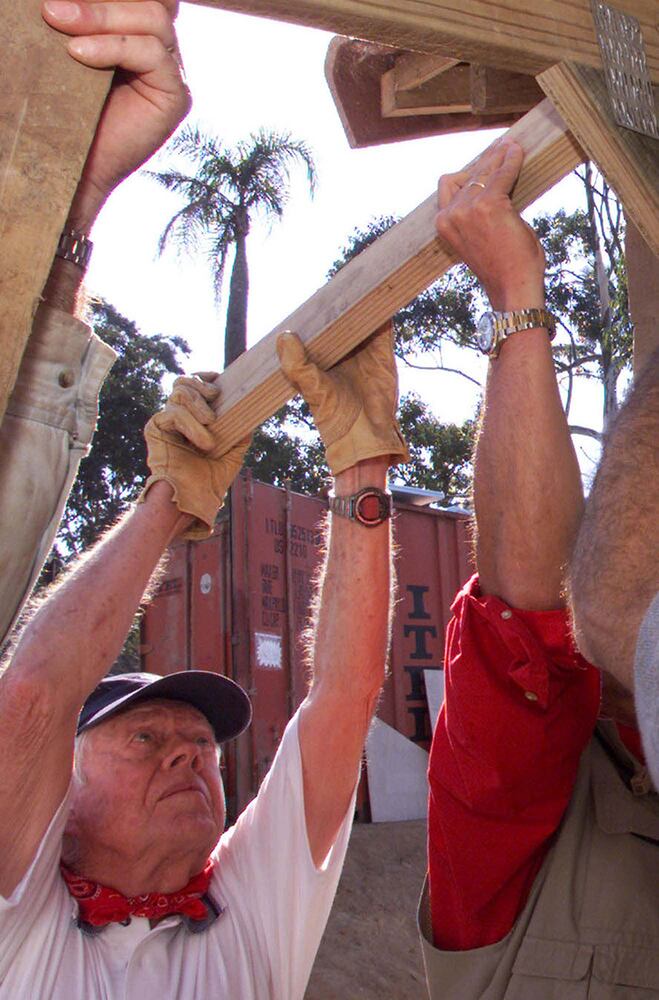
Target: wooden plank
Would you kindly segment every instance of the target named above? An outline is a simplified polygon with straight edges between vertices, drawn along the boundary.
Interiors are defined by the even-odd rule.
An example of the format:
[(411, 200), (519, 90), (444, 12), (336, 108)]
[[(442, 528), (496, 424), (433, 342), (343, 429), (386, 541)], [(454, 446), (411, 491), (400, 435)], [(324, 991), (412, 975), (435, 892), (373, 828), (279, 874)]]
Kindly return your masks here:
[(520, 114), (490, 116), (470, 113), (421, 115), (416, 114), (389, 118), (382, 118), (380, 83), (383, 74), (393, 68), (401, 51), (387, 47), (344, 37), (334, 37), (330, 43), (325, 64), (326, 78), (350, 146), (356, 148), (435, 135), (497, 127), (508, 127), (520, 118)]
[[(370, 0), (367, 4), (360, 0), (195, 0), (211, 6), (288, 21), (385, 44), (402, 49), (444, 55), (466, 61), (534, 75), (561, 60), (575, 61), (598, 67), (602, 65), (589, 0), (545, 0), (541, 3), (524, 0), (463, 0), (458, 4), (451, 0)], [(656, 0), (617, 0), (615, 7), (638, 18), (643, 35), (649, 71), (653, 80), (659, 83), (659, 34)]]
[[(292, 394), (290, 385), (280, 372), (275, 347), (278, 334), (285, 329), (295, 330), (306, 343), (312, 357), (325, 369), (333, 365), (455, 263), (451, 250), (435, 235), (436, 197), (434, 193), (413, 212), (349, 263), (304, 304), (245, 354), (238, 358), (219, 378), (221, 393), (217, 409), (217, 430), (229, 447), (274, 413)], [(550, 102), (545, 100), (508, 131), (528, 153), (513, 195), (514, 204), (521, 210), (583, 161), (584, 155)]]
[(475, 64), (471, 64), (471, 103), (473, 111), (485, 114), (495, 114), (519, 112), (526, 113), (543, 99), (543, 92), (532, 76), (492, 68)]
[(435, 76), (413, 89), (399, 90), (396, 85), (395, 68), (381, 76), (381, 112), (383, 117), (400, 117), (400, 116), (471, 112), (471, 73), (469, 65), (465, 63), (458, 63), (446, 71)]
[(543, 92), (532, 76), (481, 66), (477, 64), (458, 63), (452, 60), (446, 60), (454, 63), (417, 86), (400, 89), (397, 82), (398, 58), (393, 69), (384, 73), (381, 79), (381, 112), (383, 117), (455, 113), (474, 113), (486, 115), (502, 115), (527, 112), (544, 98)]
[(614, 120), (602, 72), (576, 64), (560, 63), (538, 76), (538, 82), (557, 108), (589, 156), (594, 161), (624, 204), (626, 214), (631, 218), (654, 253), (659, 255), (659, 142), (617, 125)]
[(65, 40), (45, 25), (40, 15), (40, 0), (0, 0), (0, 16), (3, 27), (3, 56), (0, 76), (0, 241), (4, 261), (0, 274), (0, 419), (12, 389), (42, 288), (49, 273), (57, 241), (69, 209), (111, 76), (76, 64), (65, 51)]
[(405, 52), (397, 56), (393, 70), (394, 90), (399, 91), (413, 90), (454, 66), (459, 61), (450, 57), (431, 55), (414, 52)]
[(625, 254), (630, 312), (634, 326), (634, 374), (636, 378), (649, 360), (654, 351), (659, 349), (659, 258), (650, 249), (629, 217), (626, 222)]

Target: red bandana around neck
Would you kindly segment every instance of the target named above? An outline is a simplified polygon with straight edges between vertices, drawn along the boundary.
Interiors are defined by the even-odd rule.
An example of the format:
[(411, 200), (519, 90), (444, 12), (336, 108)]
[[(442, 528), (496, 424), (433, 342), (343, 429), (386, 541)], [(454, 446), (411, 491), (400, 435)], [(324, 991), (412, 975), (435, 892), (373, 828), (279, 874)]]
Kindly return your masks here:
[(171, 914), (180, 914), (195, 920), (204, 920), (209, 914), (209, 909), (202, 897), (208, 890), (214, 864), (209, 860), (203, 870), (191, 879), (186, 886), (174, 893), (152, 893), (128, 898), (114, 889), (89, 880), (75, 873), (60, 862), (61, 873), (71, 895), (78, 903), (80, 920), (96, 927), (102, 927), (113, 922), (122, 922), (132, 916), (158, 919)]

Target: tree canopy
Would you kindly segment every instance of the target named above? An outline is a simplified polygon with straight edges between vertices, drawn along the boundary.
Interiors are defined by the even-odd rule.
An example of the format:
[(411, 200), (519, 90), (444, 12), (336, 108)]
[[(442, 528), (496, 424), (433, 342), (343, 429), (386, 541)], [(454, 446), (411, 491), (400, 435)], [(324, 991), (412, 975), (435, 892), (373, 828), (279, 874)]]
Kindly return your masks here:
[[(604, 179), (587, 163), (577, 175), (583, 183), (585, 208), (568, 213), (563, 209), (536, 217), (532, 223), (544, 247), (547, 261), (546, 282), (547, 307), (557, 316), (559, 333), (553, 347), (556, 372), (565, 385), (566, 409), (569, 417), (576, 379), (598, 380), (601, 384), (603, 425), (618, 408), (618, 382), (620, 374), (630, 368), (633, 348), (633, 330), (629, 314), (624, 256), (624, 218), (621, 205)], [(449, 371), (479, 385), (478, 381), (466, 368), (446, 361), (444, 348), (449, 345), (477, 352), (476, 323), (479, 313), (487, 307), (476, 279), (465, 266), (456, 266), (394, 316), (394, 327), (397, 355), (408, 367)], [(331, 275), (398, 221), (392, 216), (375, 218), (366, 228), (356, 228), (329, 271)], [(599, 439), (601, 435), (597, 428), (573, 427), (573, 431)]]
[(224, 355), (226, 367), (246, 349), (249, 281), (246, 243), (254, 217), (258, 214), (271, 221), (282, 219), (290, 194), (290, 171), (296, 165), (304, 165), (311, 195), (315, 190), (316, 172), (311, 151), (305, 142), (292, 138), (290, 134), (262, 129), (230, 148), (197, 127), (188, 126), (174, 136), (167, 149), (179, 155), (197, 170), (192, 174), (172, 168), (146, 172), (159, 184), (182, 197), (184, 204), (168, 222), (159, 240), (159, 253), (163, 253), (168, 245), (173, 244), (179, 253), (204, 255), (210, 265), (217, 305), (220, 301), (226, 263), (230, 249), (234, 249), (226, 322)]

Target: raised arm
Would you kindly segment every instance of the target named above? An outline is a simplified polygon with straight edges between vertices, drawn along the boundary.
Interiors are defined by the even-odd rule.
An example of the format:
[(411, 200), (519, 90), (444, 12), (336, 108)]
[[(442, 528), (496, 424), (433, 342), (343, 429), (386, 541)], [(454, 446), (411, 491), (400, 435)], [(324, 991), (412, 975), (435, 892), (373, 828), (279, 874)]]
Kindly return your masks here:
[(171, 539), (184, 530), (194, 537), (208, 533), (229, 484), (240, 467), (247, 441), (223, 455), (207, 426), (215, 419), (209, 405), (218, 390), (196, 379), (178, 379), (166, 409), (151, 420), (146, 430), (151, 474), (143, 500), (82, 559), (63, 583), (57, 585), (26, 625), (0, 682), (0, 752), (3, 762), (0, 784), (0, 892), (7, 897), (22, 878), (71, 779), (76, 721), (83, 702), (116, 659), (149, 580)]
[[(563, 595), (563, 576), (583, 508), (580, 476), (554, 374), (548, 330), (536, 322), (550, 317), (511, 317), (513, 326), (529, 321), (529, 328), (508, 333), (490, 359), (482, 421), (475, 457), (475, 499), (478, 578), (459, 594), (445, 642), (445, 702), (434, 733), (429, 772), (429, 887), (434, 945), (444, 951), (469, 950), (493, 944), (507, 935), (521, 911), (570, 800), (581, 752), (591, 736), (599, 704), (599, 674), (580, 659), (571, 645)], [(544, 254), (534, 233), (517, 214), (509, 198), (522, 162), (522, 149), (503, 140), (479, 163), (475, 174), (463, 173), (440, 180), (438, 229), (479, 278), (495, 313), (537, 310), (544, 308)]]
[[(320, 866), (335, 839), (354, 790), (365, 740), (384, 678), (390, 638), (392, 573), (390, 520), (371, 527), (332, 512), (329, 516), (326, 558), (320, 582), (309, 658), (313, 673), (310, 691), (302, 706), (300, 720), (300, 742), (303, 767), (306, 824), (313, 861)], [(343, 362), (325, 374), (307, 360), (301, 343), (291, 335), (284, 335), (278, 343), (283, 370), (310, 405), (325, 445), (328, 463), (334, 475), (334, 496), (348, 497), (367, 487), (385, 490), (388, 466), (405, 459), (407, 450), (396, 425), (397, 383), (391, 328), (388, 324)]]
[[(103, 110), (64, 228), (88, 237), (100, 210), (117, 185), (145, 162), (173, 132), (190, 107), (190, 97), (182, 75), (173, 21), (178, 9), (178, 0), (133, 0), (129, 3), (114, 0), (76, 1), (44, 0), (41, 14), (51, 27), (69, 36), (68, 50), (72, 58), (92, 68), (118, 68)], [(44, 293), (46, 301), (66, 311), (73, 311), (82, 276), (80, 268), (68, 261), (56, 260)]]
[[(510, 335), (503, 343), (498, 357), (490, 363), (481, 425), (475, 454), (474, 497), (477, 528), (477, 563), (482, 593), (497, 595), (514, 607), (541, 610), (562, 607), (564, 572), (582, 512), (583, 499), (580, 474), (556, 382), (548, 332), (541, 328)], [(494, 312), (544, 307), (544, 254), (535, 233), (518, 215), (508, 196), (516, 180), (523, 156), (520, 146), (503, 141), (479, 165), (478, 184), (462, 173), (440, 179), (438, 228), (480, 280)]]
[[(0, 560), (4, 569), (0, 585), (0, 644), (10, 630), (34, 584), (51, 547), (80, 459), (86, 454), (95, 428), (98, 392), (115, 356), (75, 315), (82, 315), (80, 292), (84, 274), (84, 256), (66, 260), (56, 256), (45, 287), (7, 411), (0, 427)], [(111, 190), (158, 148), (189, 108), (189, 96), (181, 75), (172, 20), (177, 5), (146, 0), (60, 3), (54, 1), (43, 4), (43, 17), (55, 28), (72, 36), (68, 46), (73, 57), (91, 67), (120, 67), (106, 102), (64, 229), (69, 257), (84, 243), (103, 204)], [(25, 496), (31, 496), (30, 517), (25, 517)]]

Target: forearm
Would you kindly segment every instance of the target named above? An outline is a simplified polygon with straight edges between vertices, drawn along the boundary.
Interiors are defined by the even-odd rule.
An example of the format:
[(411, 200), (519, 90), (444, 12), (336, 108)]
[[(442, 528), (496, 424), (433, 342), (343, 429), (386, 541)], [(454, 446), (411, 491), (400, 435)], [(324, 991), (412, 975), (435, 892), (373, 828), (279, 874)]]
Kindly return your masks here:
[[(313, 674), (310, 692), (301, 709), (300, 740), (304, 774), (305, 810), (310, 847), (316, 864), (320, 864), (334, 840), (353, 791), (366, 736), (384, 678), (389, 641), (391, 612), (390, 523), (370, 528), (331, 514), (327, 557), (317, 596), (317, 617), (310, 656)], [(335, 478), (335, 489), (338, 494), (351, 494), (363, 486), (385, 486), (387, 462), (374, 458), (348, 470)]]
[[(327, 557), (318, 597), (318, 610), (313, 655), (313, 688), (335, 691), (346, 685), (357, 693), (362, 692), (368, 697), (380, 691), (384, 678), (384, 667), (389, 641), (391, 576), (390, 571), (390, 521), (375, 528), (368, 528), (342, 517), (330, 516)], [(338, 475), (335, 480), (334, 488), (336, 495), (349, 495), (368, 485), (386, 489), (387, 465), (385, 461), (376, 459), (363, 462)]]
[(653, 356), (607, 436), (599, 469), (588, 501), (571, 562), (570, 577), (570, 596), (577, 642), (584, 656), (613, 675), (631, 690), (633, 686), (633, 664), (636, 639), (642, 618), (659, 588), (659, 561), (657, 557), (657, 527), (659, 523), (659, 451), (657, 445), (659, 434), (659, 350)]
[[(81, 316), (84, 305), (83, 284), (84, 270), (77, 264), (56, 256), (42, 293), (42, 299), (48, 304), (63, 311)], [(106, 197), (91, 184), (81, 182), (74, 198), (64, 227), (65, 231), (73, 231), (88, 237)]]
[(477, 527), (477, 563), (483, 592), (496, 594), (514, 607), (540, 610), (561, 607), (564, 572), (582, 513), (583, 499), (580, 474), (554, 374), (550, 342), (546, 330), (533, 330), (512, 335), (503, 345), (499, 357), (490, 363), (482, 421), (475, 454), (474, 498)]
[(24, 629), (6, 672), (6, 680), (34, 681), (48, 690), (65, 714), (76, 713), (87, 696), (116, 659), (148, 582), (167, 545), (188, 523), (171, 501), (171, 489), (161, 482), (153, 487), (143, 504), (137, 505), (116, 527), (111, 530), (44, 601)]
[(83, 273), (80, 267), (73, 263), (56, 257), (41, 295), (43, 301), (53, 307), (77, 316), (81, 315), (83, 305), (82, 301), (83, 291)]

